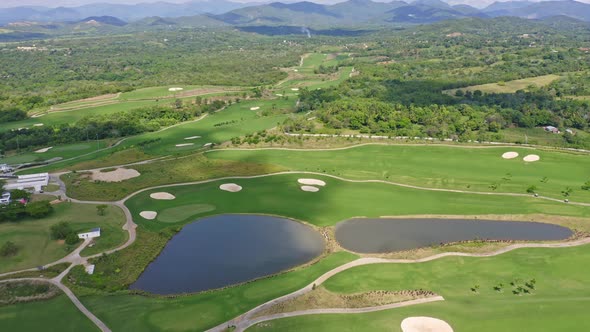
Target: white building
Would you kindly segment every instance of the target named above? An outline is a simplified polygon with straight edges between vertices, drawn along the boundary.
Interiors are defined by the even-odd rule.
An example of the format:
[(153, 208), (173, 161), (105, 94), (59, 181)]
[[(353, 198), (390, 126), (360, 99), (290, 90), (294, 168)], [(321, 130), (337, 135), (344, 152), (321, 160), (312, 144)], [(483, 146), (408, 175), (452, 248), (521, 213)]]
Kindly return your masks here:
[(9, 173), (13, 171), (13, 168), (6, 164), (0, 164), (0, 173)]
[(11, 200), (11, 194), (7, 192), (8, 193), (3, 193), (0, 197), (0, 204), (9, 204)]
[(26, 188), (33, 188), (37, 192), (41, 192), (43, 187), (48, 185), (49, 181), (49, 173), (40, 173), (38, 174), (22, 175), (17, 178), (16, 182), (11, 181), (7, 183), (3, 188), (7, 190), (12, 190), (16, 189), (23, 190)]
[(81, 239), (90, 239), (100, 237), (101, 233), (101, 229), (99, 228), (95, 228), (90, 231), (91, 232), (83, 233), (79, 233), (78, 236)]

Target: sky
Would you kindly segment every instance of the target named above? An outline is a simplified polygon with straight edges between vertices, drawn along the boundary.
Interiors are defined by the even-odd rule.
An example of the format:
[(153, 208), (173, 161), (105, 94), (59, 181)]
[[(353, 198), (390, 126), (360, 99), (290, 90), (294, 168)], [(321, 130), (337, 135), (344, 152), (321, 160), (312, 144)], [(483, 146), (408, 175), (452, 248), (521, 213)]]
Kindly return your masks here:
[[(161, 1), (175, 3), (183, 3), (189, 0), (0, 0), (0, 6), (5, 8), (12, 7), (30, 5), (51, 7), (66, 6), (70, 7), (74, 6), (100, 2), (105, 3), (131, 4), (143, 2), (157, 2)], [(452, 4), (465, 3), (477, 7), (484, 7), (494, 2), (496, 0), (445, 0)], [(329, 4), (343, 1), (345, 0), (308, 0), (316, 3)], [(251, 2), (272, 2), (268, 0), (230, 0), (230, 1), (246, 3)], [(590, 3), (590, 0), (578, 0), (576, 1)], [(388, 0), (374, 0), (372, 1), (384, 2), (388, 2)], [(289, 0), (283, 2), (294, 2), (297, 0)], [(408, 3), (414, 0), (406, 0)], [(541, 0), (532, 0), (535, 1), (543, 1)], [(282, 1), (280, 0), (272, 0), (275, 1)], [(498, 0), (501, 1), (508, 1), (506, 0)]]

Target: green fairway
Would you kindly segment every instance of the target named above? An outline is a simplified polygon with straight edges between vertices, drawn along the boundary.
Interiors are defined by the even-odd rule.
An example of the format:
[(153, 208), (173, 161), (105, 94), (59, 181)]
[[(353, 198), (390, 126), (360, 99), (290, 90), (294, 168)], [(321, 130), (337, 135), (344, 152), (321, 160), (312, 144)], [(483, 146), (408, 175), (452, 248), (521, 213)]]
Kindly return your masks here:
[[(494, 214), (542, 214), (585, 217), (590, 216), (590, 208), (525, 197), (488, 196), (418, 190), (377, 183), (350, 183), (326, 177), (294, 174), (295, 175), (279, 175), (247, 180), (235, 179), (224, 181), (217, 181), (199, 185), (177, 186), (146, 191), (131, 198), (125, 203), (131, 211), (137, 224), (155, 230), (171, 225), (168, 218), (160, 222), (149, 221), (140, 217), (139, 212), (146, 210), (166, 213), (167, 209), (184, 206), (189, 207), (194, 204), (205, 204), (216, 207), (215, 211), (197, 210), (191, 215), (182, 215), (176, 222), (185, 223), (207, 215), (226, 213), (264, 213), (294, 218), (322, 226), (333, 225), (340, 221), (357, 216), (374, 217), (400, 215), (471, 215)], [(312, 177), (324, 180), (328, 185), (316, 193), (303, 192), (296, 181), (302, 177)], [(243, 190), (237, 193), (231, 193), (219, 190), (219, 184), (233, 182), (242, 186)], [(167, 191), (177, 198), (169, 201), (155, 200), (149, 197), (150, 192)]]
[(5, 331), (17, 332), (34, 331), (76, 332), (87, 331), (99, 331), (99, 329), (73, 305), (69, 298), (68, 299), (64, 294), (52, 299), (29, 303), (23, 303), (6, 306), (0, 306), (0, 330)]
[[(239, 91), (245, 89), (244, 87), (207, 86), (188, 85), (184, 85), (175, 85), (144, 88), (128, 92), (122, 93), (119, 99), (124, 100), (152, 99), (159, 98), (169, 98), (182, 97), (188, 93), (195, 96), (198, 95), (205, 95), (215, 93), (234, 91)], [(170, 91), (171, 88), (182, 88), (182, 90), (176, 91)]]
[[(206, 154), (210, 159), (241, 160), (278, 165), (293, 170), (326, 173), (352, 179), (377, 179), (432, 188), (439, 188), (486, 192), (509, 192), (525, 194), (530, 186), (536, 186), (535, 193), (556, 198), (564, 198), (561, 193), (568, 187), (573, 189), (568, 199), (573, 201), (590, 202), (590, 191), (581, 189), (582, 185), (590, 179), (590, 170), (587, 166), (590, 161), (589, 155), (512, 147), (476, 148), (439, 146), (366, 145), (343, 150), (321, 151), (304, 151), (272, 150), (212, 151)], [(542, 160), (532, 163), (526, 163), (521, 159), (528, 154), (538, 154)], [(502, 159), (502, 154), (508, 151), (519, 152), (519, 157), (511, 160)]]
[(94, 296), (82, 297), (82, 302), (114, 331), (184, 331), (189, 330), (202, 331), (224, 322), (260, 304), (272, 299), (294, 291), (305, 286), (313, 280), (329, 270), (353, 260), (356, 256), (348, 253), (341, 252), (332, 255), (313, 265), (290, 272), (234, 287), (192, 295), (169, 298), (128, 295)]
[(108, 147), (108, 142), (103, 140), (96, 141), (91, 140), (87, 142), (54, 146), (46, 152), (40, 153), (32, 152), (28, 152), (3, 158), (0, 158), (0, 163), (14, 164), (35, 162), (38, 161), (49, 160), (55, 158), (69, 159), (97, 151), (98, 149), (102, 149)]
[(0, 273), (22, 269), (31, 268), (49, 263), (64, 257), (75, 248), (51, 239), (50, 232), (50, 227), (62, 221), (69, 222), (75, 232), (87, 231), (96, 227), (101, 227), (101, 237), (97, 239), (94, 247), (85, 249), (84, 254), (91, 254), (101, 252), (121, 244), (126, 240), (127, 234), (121, 228), (125, 220), (122, 209), (111, 206), (107, 208), (105, 216), (98, 216), (95, 205), (68, 203), (62, 203), (54, 206), (55, 210), (52, 215), (43, 219), (29, 219), (18, 222), (6, 222), (0, 223), (0, 245), (10, 240), (17, 245), (20, 251), (14, 256), (0, 259)]
[[(445, 320), (457, 331), (480, 331), (484, 332), (513, 331), (589, 331), (590, 325), (587, 316), (587, 309), (590, 304), (590, 291), (587, 286), (590, 281), (590, 266), (580, 263), (590, 259), (590, 246), (558, 249), (522, 249), (491, 258), (469, 258), (449, 257), (430, 262), (417, 264), (383, 264), (357, 267), (343, 272), (329, 279), (324, 285), (330, 291), (341, 293), (365, 292), (372, 290), (398, 290), (421, 289), (430, 290), (444, 297), (446, 301), (367, 314), (351, 315), (315, 315), (272, 321), (251, 331), (400, 331), (400, 321), (409, 316), (430, 316)], [(515, 281), (518, 287), (532, 279), (536, 280), (534, 290), (529, 294), (516, 295), (512, 292), (515, 288), (510, 283)], [(481, 286), (477, 293), (470, 290), (475, 285)], [(501, 283), (501, 291), (493, 290)]]

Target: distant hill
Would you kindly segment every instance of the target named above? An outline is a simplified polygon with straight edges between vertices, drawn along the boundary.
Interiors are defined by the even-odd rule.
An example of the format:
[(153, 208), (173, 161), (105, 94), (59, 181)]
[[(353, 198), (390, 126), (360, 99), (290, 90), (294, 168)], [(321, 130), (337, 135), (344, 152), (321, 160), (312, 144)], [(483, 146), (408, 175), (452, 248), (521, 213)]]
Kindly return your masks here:
[(119, 27), (127, 25), (127, 22), (121, 20), (115, 17), (109, 16), (102, 16), (98, 17), (96, 16), (92, 16), (84, 19), (79, 22), (80, 23), (93, 24), (102, 24), (115, 26), (119, 26)]

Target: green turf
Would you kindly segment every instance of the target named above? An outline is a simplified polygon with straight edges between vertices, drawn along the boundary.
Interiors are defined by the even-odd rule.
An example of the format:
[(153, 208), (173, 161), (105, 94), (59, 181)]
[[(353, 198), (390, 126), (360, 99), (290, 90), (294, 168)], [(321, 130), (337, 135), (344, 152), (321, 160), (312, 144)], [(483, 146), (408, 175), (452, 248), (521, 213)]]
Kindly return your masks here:
[(100, 331), (97, 327), (77, 309), (64, 294), (52, 299), (37, 302), (23, 303), (7, 306), (0, 306), (0, 330), (14, 332), (50, 331), (65, 332)]
[(123, 243), (127, 237), (126, 233), (121, 228), (125, 220), (122, 209), (109, 206), (105, 216), (98, 216), (96, 212), (96, 206), (91, 205), (68, 203), (62, 203), (54, 206), (55, 210), (53, 214), (43, 219), (29, 219), (18, 222), (6, 222), (0, 223), (0, 244), (10, 241), (14, 242), (19, 248), (18, 254), (8, 258), (0, 258), (0, 273), (16, 270), (30, 268), (49, 263), (66, 256), (74, 248), (50, 239), (50, 227), (62, 221), (70, 222), (74, 230), (78, 232), (87, 231), (95, 227), (101, 227), (102, 233), (100, 238), (96, 240), (96, 245), (92, 248), (87, 248), (82, 254), (89, 254), (101, 252)]
[[(556, 249), (522, 249), (492, 258), (462, 258), (452, 257), (421, 264), (385, 264), (357, 267), (341, 273), (328, 280), (325, 285), (328, 290), (341, 293), (365, 292), (371, 290), (392, 290), (427, 289), (443, 296), (446, 301), (361, 315), (328, 315), (308, 316), (274, 321), (263, 327), (248, 329), (254, 331), (400, 331), (400, 321), (409, 316), (430, 316), (445, 320), (457, 331), (479, 331), (483, 332), (514, 331), (590, 331), (590, 322), (587, 318), (587, 309), (590, 304), (590, 290), (587, 286), (590, 281), (590, 266), (580, 263), (590, 259), (590, 246)], [(521, 285), (532, 278), (536, 279), (535, 290), (529, 295), (514, 295), (510, 283), (516, 280)], [(492, 288), (500, 283), (504, 284), (500, 293)], [(481, 286), (477, 294), (469, 290), (476, 285)]]
[(355, 258), (352, 254), (341, 252), (332, 255), (309, 267), (271, 277), (246, 284), (221, 290), (172, 298), (122, 295), (82, 297), (82, 302), (114, 331), (184, 331), (188, 330), (201, 331), (222, 323), (260, 304), (272, 299), (294, 291), (306, 285), (324, 273)]
[[(380, 183), (351, 183), (324, 177), (313, 176), (325, 181), (328, 185), (316, 193), (303, 192), (299, 187), (296, 179), (310, 175), (278, 175), (256, 179), (219, 181), (199, 185), (177, 186), (164, 189), (176, 196), (175, 200), (166, 201), (150, 199), (149, 194), (163, 189), (156, 189), (139, 194), (126, 202), (137, 223), (150, 229), (157, 230), (170, 224), (146, 220), (140, 217), (139, 213), (144, 210), (160, 212), (167, 209), (192, 204), (210, 204), (217, 207), (216, 211), (205, 212), (197, 211), (183, 219), (178, 219), (178, 223), (185, 223), (206, 215), (226, 213), (263, 213), (295, 218), (320, 226), (333, 225), (338, 222), (356, 216), (376, 217), (380, 216), (430, 214), (454, 215), (509, 214), (544, 214), (570, 216), (590, 216), (590, 208), (526, 197), (486, 196), (443, 192), (436, 192), (404, 188)], [(235, 182), (245, 189), (236, 193), (223, 192), (217, 187), (224, 182)]]
[(106, 148), (108, 146), (108, 142), (103, 140), (95, 141), (91, 140), (87, 142), (54, 146), (54, 147), (46, 152), (41, 153), (31, 152), (27, 152), (10, 156), (5, 158), (0, 158), (0, 163), (14, 164), (25, 163), (48, 160), (50, 159), (57, 158), (67, 159), (76, 157), (94, 152), (100, 149)]
[[(353, 179), (377, 179), (433, 188), (440, 188), (487, 192), (493, 191), (523, 193), (532, 185), (536, 186), (538, 194), (563, 199), (561, 191), (570, 186), (573, 190), (569, 200), (590, 202), (590, 191), (581, 189), (582, 185), (590, 179), (590, 170), (587, 166), (590, 161), (590, 156), (586, 155), (511, 147), (485, 148), (474, 148), (435, 146), (368, 145), (344, 150), (322, 151), (253, 150), (235, 151), (213, 151), (206, 154), (210, 159), (241, 160), (279, 165), (292, 170), (322, 172)], [(521, 158), (528, 154), (538, 154), (542, 159), (534, 163), (525, 163)], [(515, 151), (521, 154), (519, 158), (508, 160), (501, 159), (501, 155), (508, 151)], [(493, 184), (497, 184), (497, 189), (490, 188)], [(546, 177), (547, 181), (541, 182)]]
[(188, 204), (165, 209), (160, 212), (157, 217), (157, 220), (162, 222), (169, 223), (176, 223), (180, 220), (184, 220), (196, 214), (206, 213), (207, 212), (213, 211), (217, 208), (213, 205), (207, 204)]

